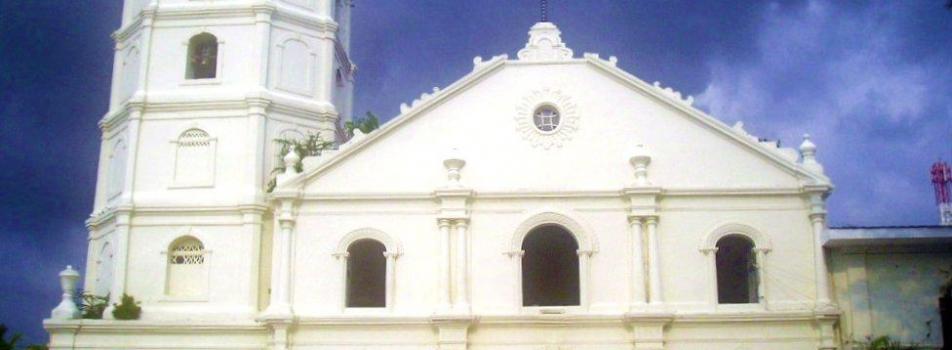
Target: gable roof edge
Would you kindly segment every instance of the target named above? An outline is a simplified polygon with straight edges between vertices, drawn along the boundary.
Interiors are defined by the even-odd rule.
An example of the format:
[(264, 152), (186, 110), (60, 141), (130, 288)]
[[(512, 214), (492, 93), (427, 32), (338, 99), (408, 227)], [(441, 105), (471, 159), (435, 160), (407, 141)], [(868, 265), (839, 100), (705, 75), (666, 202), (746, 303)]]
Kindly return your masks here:
[(685, 104), (661, 93), (653, 86), (614, 65), (594, 56), (585, 56), (586, 61), (606, 73), (666, 104), (671, 107), (676, 109), (697, 120), (706, 126), (727, 136), (772, 161), (782, 168), (796, 174), (805, 176), (822, 185), (832, 185), (830, 180), (827, 176), (813, 172), (803, 167), (798, 163), (787, 160), (744, 137), (719, 120), (694, 107)]
[(275, 190), (280, 189), (295, 188), (303, 185), (326, 170), (332, 167), (344, 159), (384, 137), (401, 126), (416, 118), (424, 112), (440, 104), (453, 96), (464, 91), (479, 81), (500, 68), (508, 62), (507, 54), (495, 57), (491, 60), (476, 66), (474, 70), (433, 95), (427, 100), (396, 116), (379, 128), (362, 139), (356, 144), (347, 147), (330, 156), (313, 169), (306, 169), (295, 177), (278, 184)]

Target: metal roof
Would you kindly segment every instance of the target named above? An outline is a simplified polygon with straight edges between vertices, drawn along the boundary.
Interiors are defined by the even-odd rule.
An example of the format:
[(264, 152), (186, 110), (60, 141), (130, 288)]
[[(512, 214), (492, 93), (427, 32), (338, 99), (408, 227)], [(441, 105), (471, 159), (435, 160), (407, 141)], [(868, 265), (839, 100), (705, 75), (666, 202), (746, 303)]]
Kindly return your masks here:
[(892, 246), (901, 245), (908, 246), (925, 245), (952, 246), (952, 226), (941, 226), (935, 225), (929, 226), (921, 225), (919, 226), (904, 226), (834, 227), (827, 230), (827, 236), (824, 243), (825, 247), (833, 248), (846, 247), (879, 246)]

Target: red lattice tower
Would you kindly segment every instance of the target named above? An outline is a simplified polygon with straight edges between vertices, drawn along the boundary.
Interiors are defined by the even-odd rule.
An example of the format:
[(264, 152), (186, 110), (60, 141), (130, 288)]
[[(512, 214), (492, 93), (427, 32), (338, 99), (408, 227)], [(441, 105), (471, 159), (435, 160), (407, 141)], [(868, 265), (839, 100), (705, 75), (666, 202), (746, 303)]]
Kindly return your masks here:
[(952, 169), (947, 162), (938, 161), (933, 165), (931, 170), (932, 180), (934, 186), (935, 196), (940, 215), (940, 224), (952, 226)]
[(934, 163), (931, 169), (932, 182), (934, 187), (936, 202), (939, 205), (947, 205), (952, 204), (952, 169), (947, 162), (939, 161)]

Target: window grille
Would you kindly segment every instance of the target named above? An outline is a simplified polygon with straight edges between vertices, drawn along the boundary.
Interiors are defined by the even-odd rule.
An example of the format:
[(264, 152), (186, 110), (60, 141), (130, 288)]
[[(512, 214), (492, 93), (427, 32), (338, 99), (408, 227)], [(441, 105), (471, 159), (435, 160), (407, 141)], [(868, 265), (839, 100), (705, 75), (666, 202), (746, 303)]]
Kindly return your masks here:
[(186, 131), (180, 136), (178, 144), (181, 146), (185, 147), (206, 146), (210, 145), (210, 141), (209, 136), (205, 131), (198, 129), (193, 128)]
[(205, 259), (204, 256), (205, 251), (202, 243), (194, 239), (188, 239), (176, 245), (171, 251), (169, 255), (169, 264), (176, 265), (197, 265), (204, 264)]
[(557, 109), (551, 106), (546, 105), (540, 107), (535, 111), (533, 119), (536, 127), (541, 131), (546, 132), (550, 132), (555, 130), (558, 128), (560, 121), (560, 115)]

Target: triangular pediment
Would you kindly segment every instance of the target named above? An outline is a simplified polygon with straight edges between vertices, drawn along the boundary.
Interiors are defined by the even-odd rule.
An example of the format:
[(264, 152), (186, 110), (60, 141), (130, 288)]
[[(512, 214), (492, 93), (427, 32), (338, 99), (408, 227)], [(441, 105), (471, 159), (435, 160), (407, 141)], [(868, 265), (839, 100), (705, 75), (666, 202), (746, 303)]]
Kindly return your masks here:
[[(571, 59), (571, 51), (559, 40), (540, 40), (534, 47), (531, 39), (517, 61), (501, 55), (486, 61), (476, 58), (472, 72), (443, 90), (436, 90), (401, 108), (401, 114), (371, 134), (353, 139), (338, 150), (306, 162), (305, 172), (282, 182), (280, 188), (292, 189), (304, 187), (307, 192), (430, 192), (446, 181), (442, 161), (453, 151), (465, 158), (464, 183), (478, 191), (583, 191), (621, 189), (634, 180), (628, 158), (636, 147), (646, 147), (654, 154), (650, 174), (654, 184), (665, 188), (726, 190), (751, 189), (794, 189), (807, 184), (829, 185), (828, 178), (797, 163), (797, 152), (759, 141), (737, 127), (730, 127), (692, 106), (691, 100), (668, 88), (649, 84), (618, 68), (615, 57), (605, 60), (593, 54)], [(531, 116), (538, 106), (547, 104), (557, 107), (561, 118), (557, 133), (538, 132)], [(552, 28), (542, 28), (550, 36)]]

